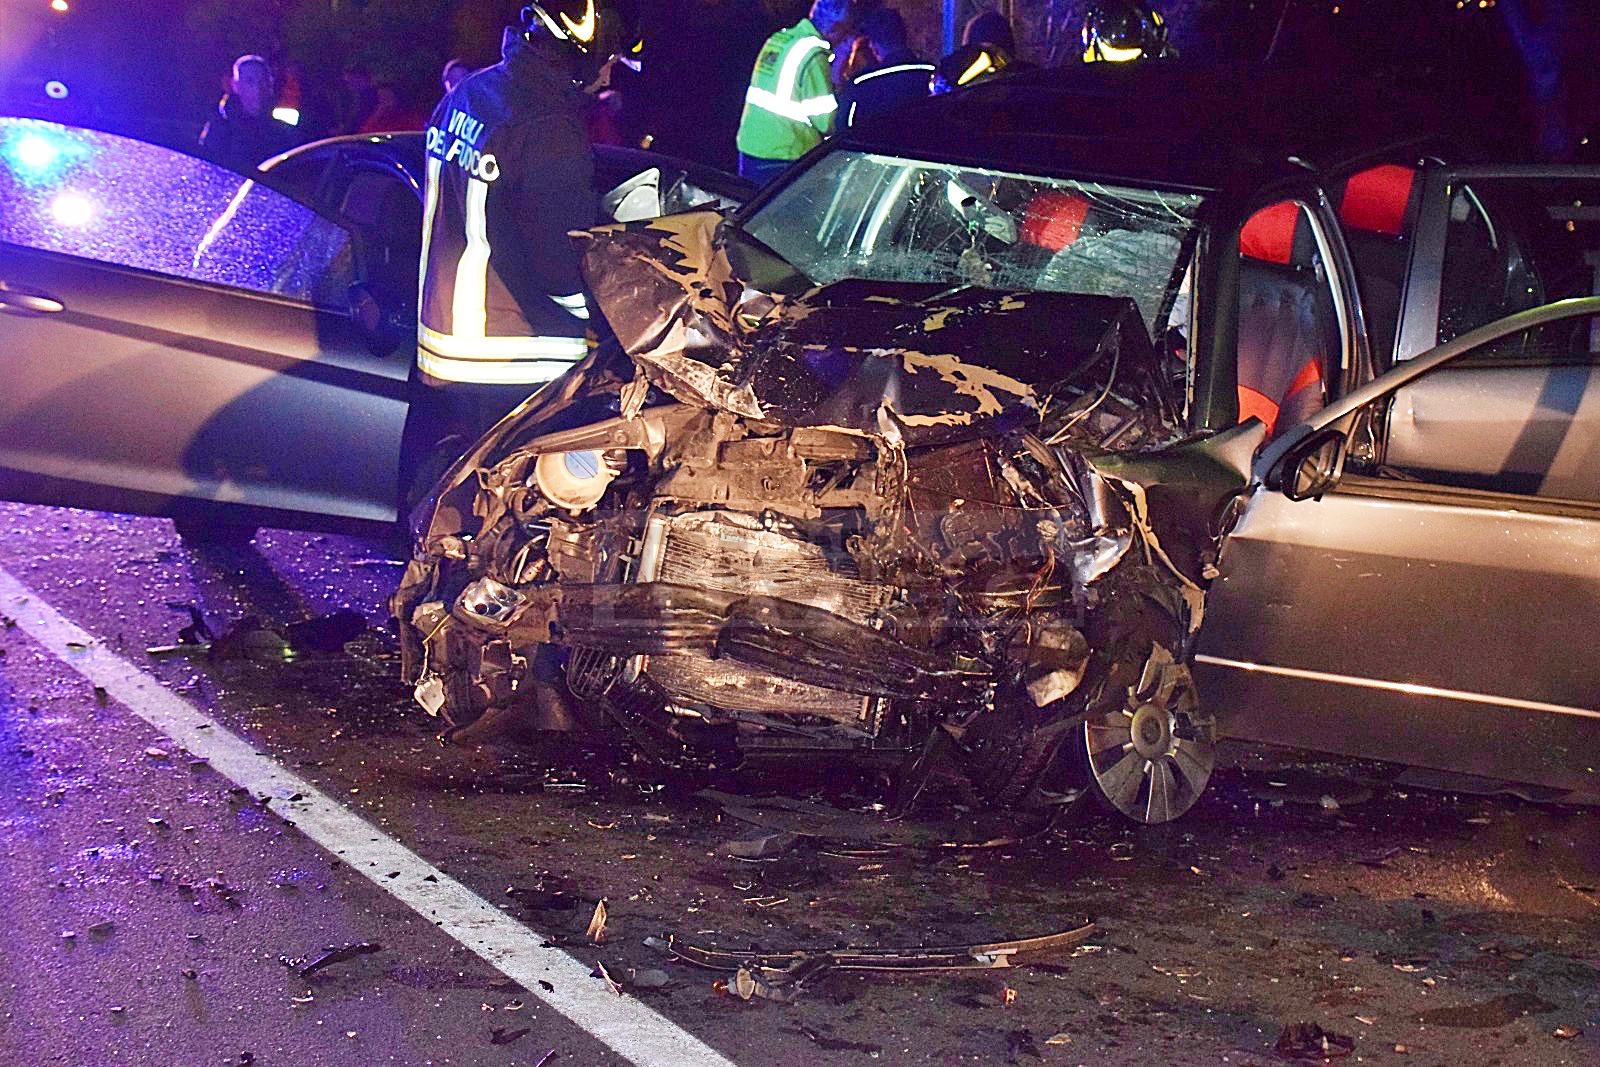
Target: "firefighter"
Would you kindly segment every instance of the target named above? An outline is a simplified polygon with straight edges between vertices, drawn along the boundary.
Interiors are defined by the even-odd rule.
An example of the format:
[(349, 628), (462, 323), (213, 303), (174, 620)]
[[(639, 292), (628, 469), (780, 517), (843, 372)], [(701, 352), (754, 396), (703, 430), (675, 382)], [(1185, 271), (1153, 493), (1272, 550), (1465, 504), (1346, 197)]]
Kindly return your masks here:
[(837, 106), (832, 87), (830, 57), (835, 37), (847, 29), (848, 0), (813, 0), (808, 15), (771, 35), (762, 47), (753, 70), (737, 136), (740, 175), (763, 185), (833, 132)]
[(592, 148), (586, 126), (587, 101), (583, 91), (615, 55), (625, 52), (636, 59), (642, 49), (630, 11), (620, 0), (541, 0), (522, 9), (518, 23), (506, 29), (501, 62), (468, 76), (437, 105), (426, 130), (426, 177), (423, 246), (418, 315), (418, 370), (429, 389), (423, 396), (425, 408), (457, 432), (481, 431), (540, 384), (558, 376), (586, 355), (588, 316), (577, 254), (567, 234), (595, 224)]
[(1168, 43), (1168, 30), (1165, 20), (1154, 7), (1134, 0), (1104, 0), (1091, 7), (1085, 17), (1081, 33), (1084, 62), (1126, 62), (1143, 59), (1176, 58), (1177, 52)]

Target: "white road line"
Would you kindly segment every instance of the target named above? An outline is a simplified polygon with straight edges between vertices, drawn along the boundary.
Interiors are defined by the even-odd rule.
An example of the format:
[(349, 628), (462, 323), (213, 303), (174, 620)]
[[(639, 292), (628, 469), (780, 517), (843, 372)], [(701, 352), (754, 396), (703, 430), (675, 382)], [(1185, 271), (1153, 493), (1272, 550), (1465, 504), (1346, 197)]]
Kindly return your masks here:
[[(636, 999), (611, 993), (599, 979), (591, 977), (591, 968), (558, 949), (541, 947), (549, 939), (509, 916), (311, 784), (262, 753), (136, 667), (101, 646), (94, 637), (70, 621), (0, 567), (0, 610), (56, 657), (182, 747), (255, 796), (268, 798), (267, 806), (313, 840), (412, 909), (601, 1042), (641, 1067), (735, 1067), (730, 1060)], [(543, 989), (541, 979), (555, 988)]]

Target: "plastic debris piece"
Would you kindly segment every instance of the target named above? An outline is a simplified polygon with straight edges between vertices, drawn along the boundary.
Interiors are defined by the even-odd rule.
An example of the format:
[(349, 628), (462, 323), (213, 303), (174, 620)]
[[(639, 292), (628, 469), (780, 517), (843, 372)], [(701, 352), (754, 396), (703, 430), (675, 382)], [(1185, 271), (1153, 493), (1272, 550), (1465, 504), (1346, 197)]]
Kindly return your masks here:
[(1558, 1039), (1567, 1040), (1576, 1038), (1582, 1034), (1582, 1029), (1574, 1026), (1561, 1026), (1554, 1029), (1553, 1036)]
[(151, 759), (160, 760), (166, 760), (170, 758), (169, 753), (163, 749), (155, 746), (151, 746), (144, 749), (144, 754)]
[(1018, 990), (1007, 985), (1002, 987), (1000, 995), (1001, 999), (1003, 1005), (1008, 1007), (1013, 1005), (1016, 1001), (1018, 996)]
[(1325, 1030), (1315, 1023), (1303, 1021), (1286, 1025), (1281, 1032), (1274, 1046), (1274, 1051), (1280, 1056), (1291, 1059), (1326, 1060), (1350, 1055), (1355, 1047), (1355, 1040), (1348, 1036)]
[(594, 944), (600, 944), (604, 940), (607, 922), (607, 912), (605, 899), (603, 898), (596, 902), (595, 908), (586, 930), (585, 936)]
[(1071, 1035), (1065, 1032), (1059, 1032), (1045, 1039), (1045, 1045), (1050, 1046), (1063, 1046), (1071, 1044), (1073, 1039)]
[(301, 978), (305, 978), (327, 967), (365, 955), (381, 951), (382, 946), (374, 943), (355, 943), (328, 950), (309, 962), (304, 958), (279, 957), (280, 961)]

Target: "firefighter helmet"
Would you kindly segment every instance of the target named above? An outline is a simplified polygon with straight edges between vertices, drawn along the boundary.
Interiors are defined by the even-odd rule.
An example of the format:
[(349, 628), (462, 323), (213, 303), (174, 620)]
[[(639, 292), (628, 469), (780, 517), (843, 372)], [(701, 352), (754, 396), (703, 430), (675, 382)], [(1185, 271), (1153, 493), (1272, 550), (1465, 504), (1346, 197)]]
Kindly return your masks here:
[(1012, 65), (1013, 61), (1009, 53), (999, 45), (974, 42), (957, 49), (938, 63), (931, 80), (931, 93), (940, 94), (996, 76)]
[(1149, 58), (1164, 58), (1176, 55), (1168, 43), (1168, 28), (1161, 14), (1152, 6), (1132, 0), (1104, 0), (1091, 7), (1084, 20), (1081, 36), (1084, 62), (1121, 62)]
[(622, 58), (636, 68), (644, 47), (635, 6), (630, 0), (538, 0), (522, 9), (521, 21), (525, 31), (532, 32), (541, 28), (557, 40), (569, 45), (583, 63), (586, 73), (595, 73), (614, 57)]

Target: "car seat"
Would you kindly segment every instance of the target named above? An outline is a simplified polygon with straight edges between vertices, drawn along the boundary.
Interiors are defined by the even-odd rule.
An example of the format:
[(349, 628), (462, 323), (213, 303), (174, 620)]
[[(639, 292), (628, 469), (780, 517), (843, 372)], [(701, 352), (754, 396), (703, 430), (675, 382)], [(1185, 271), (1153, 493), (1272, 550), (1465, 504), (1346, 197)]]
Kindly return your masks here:
[(1326, 399), (1324, 377), (1327, 353), (1334, 348), (1332, 307), (1314, 268), (1314, 245), (1298, 204), (1285, 200), (1257, 210), (1240, 231), (1239, 308), (1237, 331), (1237, 377), (1240, 421), (1254, 415), (1272, 432), (1300, 421), (1323, 405)]
[(1411, 222), (1420, 190), (1415, 168), (1385, 163), (1356, 172), (1347, 179), (1338, 197), (1338, 213), (1355, 273), (1373, 356), (1380, 370), (1388, 366), (1393, 357), (1399, 317), (1401, 293), (1408, 261)]

